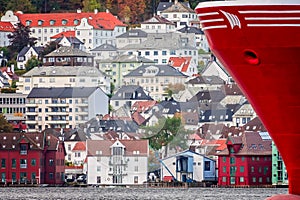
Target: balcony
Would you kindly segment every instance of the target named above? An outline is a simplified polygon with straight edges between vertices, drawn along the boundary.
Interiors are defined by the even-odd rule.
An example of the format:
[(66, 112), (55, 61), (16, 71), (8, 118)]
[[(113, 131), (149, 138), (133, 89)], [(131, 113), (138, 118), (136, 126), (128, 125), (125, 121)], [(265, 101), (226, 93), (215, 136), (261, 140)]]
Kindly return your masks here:
[(68, 124), (69, 123), (68, 120), (50, 120), (46, 122), (49, 124)]

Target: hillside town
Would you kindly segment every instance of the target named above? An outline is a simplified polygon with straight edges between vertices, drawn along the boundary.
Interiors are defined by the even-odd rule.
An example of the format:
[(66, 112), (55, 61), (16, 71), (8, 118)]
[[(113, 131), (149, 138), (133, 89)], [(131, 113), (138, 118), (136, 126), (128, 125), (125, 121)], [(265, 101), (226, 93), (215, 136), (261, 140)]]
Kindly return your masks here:
[[(108, 11), (84, 12), (78, 9), (76, 13), (48, 13), (30, 14), (8, 10), (0, 18), (0, 48), (11, 46), (9, 36), (21, 25), (30, 28), (30, 38), (37, 38), (34, 45), (26, 45), (18, 52), (15, 62), (10, 62), (2, 50), (0, 56), (1, 69), (0, 74), (0, 118), (1, 186), (26, 185), (55, 185), (134, 186), (156, 183), (201, 183), (221, 187), (288, 186), (287, 175), (284, 163), (265, 127), (244, 94), (230, 75), (210, 51), (207, 41), (196, 14), (187, 2), (159, 2), (157, 9), (157, 14), (141, 23), (137, 28), (131, 28)], [(32, 66), (32, 61), (38, 61), (36, 65)], [(51, 45), (53, 49), (45, 54)]]

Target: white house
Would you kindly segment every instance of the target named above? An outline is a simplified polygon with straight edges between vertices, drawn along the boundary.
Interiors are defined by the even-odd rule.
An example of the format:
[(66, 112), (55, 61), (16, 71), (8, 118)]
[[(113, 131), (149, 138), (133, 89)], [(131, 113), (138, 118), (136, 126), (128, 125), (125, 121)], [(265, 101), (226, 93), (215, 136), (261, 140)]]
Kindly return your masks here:
[(40, 55), (43, 50), (43, 47), (37, 47), (31, 46), (33, 47), (28, 46), (26, 47), (25, 47), (18, 53), (17, 58), (17, 68), (20, 69), (25, 69), (25, 66), (28, 60), (34, 57), (37, 59), (39, 59)]
[(181, 152), (161, 160), (161, 180), (169, 180), (172, 178), (184, 182), (189, 182), (193, 180), (198, 182), (207, 181), (217, 181), (216, 166), (216, 161), (205, 156), (201, 154), (194, 152), (190, 150), (185, 151)]
[(36, 67), (19, 77), (19, 82), (17, 83), (18, 87), (17, 93), (29, 94), (32, 88), (37, 87), (96, 87), (100, 87), (105, 93), (110, 94), (110, 78), (101, 72), (101, 71), (94, 67), (86, 66), (52, 66), (50, 67)]
[(149, 149), (147, 140), (87, 140), (87, 184), (92, 185), (139, 185), (147, 180), (148, 163)]
[(129, 44), (119, 49), (120, 54), (129, 54), (127, 55), (135, 54), (144, 57), (153, 61), (158, 64), (167, 64), (170, 57), (178, 56), (182, 56), (186, 57), (188, 56), (192, 57), (192, 63), (198, 63), (198, 49), (196, 48), (196, 44), (195, 35), (191, 34), (178, 33), (173, 32), (171, 33), (148, 33), (146, 40), (138, 44)]
[(50, 42), (50, 38), (55, 35), (67, 31), (76, 31), (75, 37), (84, 43), (84, 45), (87, 50), (88, 51), (102, 44), (108, 43), (109, 44), (115, 44), (115, 37), (125, 32), (126, 30), (126, 25), (119, 20), (108, 11), (104, 12), (99, 12), (96, 10), (93, 12), (81, 12), (81, 10), (77, 10), (77, 13), (43, 13), (25, 14), (21, 12), (14, 13), (11, 11), (7, 11), (4, 16), (2, 21), (10, 22), (15, 23), (20, 21), (24, 25), (29, 26), (32, 32), (31, 36), (37, 38), (37, 45), (42, 46)]
[(60, 87), (36, 88), (34, 87), (28, 95), (26, 101), (26, 122), (29, 132), (33, 132), (37, 130), (43, 130), (47, 128), (74, 128), (78, 126), (78, 124), (87, 122), (98, 114), (102, 114), (103, 115), (108, 114), (108, 97), (100, 88), (94, 87)]
[[(14, 31), (14, 25), (9, 22), (2, 22), (2, 20), (1, 18), (0, 25), (0, 47), (2, 47), (9, 46), (10, 44), (8, 36), (10, 34)], [(1, 61), (1, 57), (0, 60)], [(1, 62), (0, 63), (1, 65)]]
[(197, 21), (199, 21), (197, 15), (194, 10), (189, 7), (189, 3), (188, 5), (183, 3), (184, 2), (178, 2), (178, 0), (175, 0), (173, 4), (171, 6), (160, 12), (160, 16), (161, 16), (172, 22), (176, 24), (176, 28), (178, 29), (182, 28), (186, 26), (192, 26), (193, 24), (197, 24)]
[(141, 23), (141, 29), (146, 32), (149, 33), (163, 33), (174, 32), (176, 31), (176, 27), (174, 23), (160, 16), (156, 15), (155, 16)]

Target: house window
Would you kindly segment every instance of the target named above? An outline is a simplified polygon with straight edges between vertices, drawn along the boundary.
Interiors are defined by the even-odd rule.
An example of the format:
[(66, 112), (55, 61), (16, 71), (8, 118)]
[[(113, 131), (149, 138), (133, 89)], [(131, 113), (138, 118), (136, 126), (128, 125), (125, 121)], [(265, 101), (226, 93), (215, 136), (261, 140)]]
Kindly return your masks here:
[(235, 164), (235, 157), (230, 157), (230, 164)]
[(16, 168), (16, 159), (12, 159), (12, 168)]
[(54, 164), (54, 160), (53, 159), (49, 159), (49, 166), (53, 166)]
[(256, 183), (256, 177), (253, 177), (252, 180), (253, 183)]
[(162, 51), (162, 55), (167, 55), (167, 51)]
[(1, 175), (1, 181), (2, 183), (5, 182), (6, 177), (6, 173), (4, 172), (2, 172)]
[(210, 171), (210, 161), (205, 161), (204, 171), (205, 170), (206, 171)]
[(101, 176), (97, 176), (97, 183), (101, 183)]
[(49, 173), (49, 179), (52, 180), (53, 180), (54, 176), (53, 173)]
[(226, 177), (222, 177), (222, 182), (226, 183), (227, 182), (227, 178)]
[(149, 50), (148, 52), (147, 50), (145, 53), (146, 56), (149, 56), (150, 54)]
[(223, 166), (223, 173), (226, 173), (226, 166)]
[(32, 173), (31, 174), (31, 179), (34, 180), (36, 179), (36, 173), (34, 172)]
[(71, 144), (68, 144), (68, 150), (71, 151)]
[(20, 159), (20, 168), (27, 168), (27, 160), (25, 159)]
[(158, 51), (154, 51), (154, 56), (157, 56), (158, 55)]
[(235, 177), (230, 177), (230, 184), (235, 184), (236, 183), (235, 179), (236, 181)]
[(223, 162), (227, 163), (226, 162), (226, 158), (227, 157), (223, 156)]
[(36, 166), (36, 159), (32, 159), (31, 162), (31, 166)]
[(243, 183), (244, 181), (244, 177), (240, 177), (240, 182)]
[(1, 162), (1, 168), (5, 168), (6, 166), (6, 159), (3, 159), (2, 157)]
[(134, 169), (135, 172), (138, 172), (138, 166), (135, 166)]
[(97, 166), (97, 172), (101, 172), (101, 166)]
[(134, 183), (138, 183), (138, 176), (134, 176)]
[(251, 172), (253, 173), (255, 170), (254, 166), (251, 166)]
[(244, 166), (240, 166), (240, 171), (241, 173), (244, 172)]

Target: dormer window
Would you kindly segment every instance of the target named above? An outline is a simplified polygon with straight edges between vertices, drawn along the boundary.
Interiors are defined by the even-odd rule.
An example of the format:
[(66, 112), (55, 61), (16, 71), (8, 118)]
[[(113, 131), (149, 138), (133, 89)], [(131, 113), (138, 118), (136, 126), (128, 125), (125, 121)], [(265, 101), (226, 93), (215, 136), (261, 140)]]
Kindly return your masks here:
[(50, 20), (50, 25), (54, 25), (55, 24), (55, 20)]
[(40, 27), (43, 23), (43, 20), (38, 20), (38, 24)]
[(23, 155), (27, 155), (27, 144), (21, 144), (20, 149), (20, 154)]
[(62, 25), (66, 25), (67, 24), (67, 20), (63, 19), (62, 21)]
[(78, 25), (79, 24), (79, 20), (77, 19), (74, 20), (74, 25)]
[(26, 26), (30, 26), (32, 22), (31, 20), (26, 20)]

